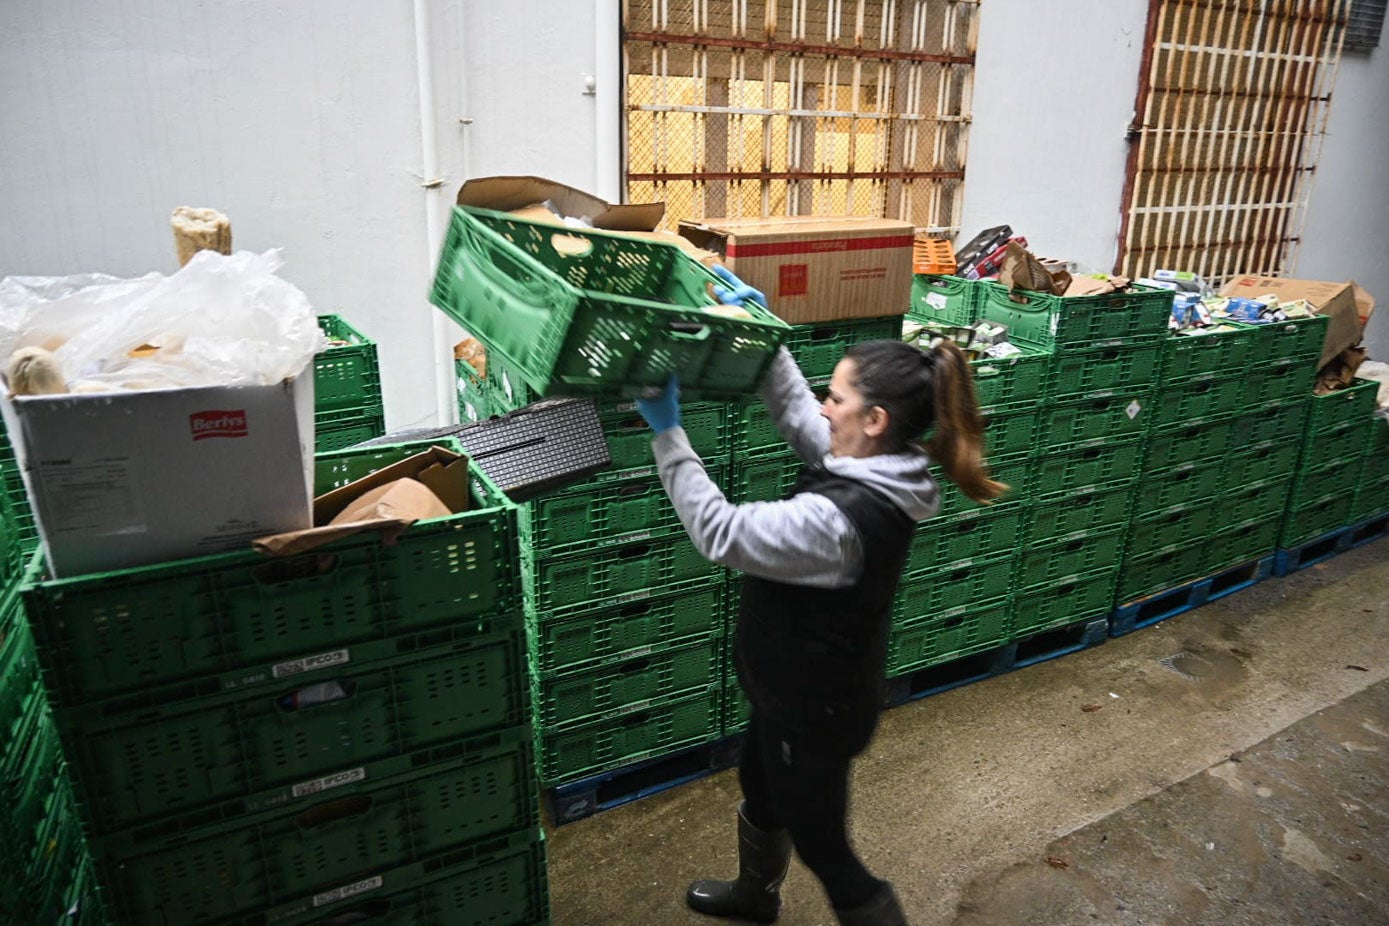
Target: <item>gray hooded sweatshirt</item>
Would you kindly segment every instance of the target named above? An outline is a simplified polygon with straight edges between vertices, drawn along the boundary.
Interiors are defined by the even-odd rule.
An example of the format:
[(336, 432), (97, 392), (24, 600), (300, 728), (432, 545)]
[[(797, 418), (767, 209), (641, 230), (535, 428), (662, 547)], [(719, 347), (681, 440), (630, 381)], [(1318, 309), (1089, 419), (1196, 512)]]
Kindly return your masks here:
[[(732, 505), (709, 477), (682, 428), (675, 427), (655, 436), (653, 446), (661, 480), (695, 548), (707, 559), (753, 576), (810, 587), (839, 588), (854, 585), (862, 570), (863, 548), (855, 524), (826, 496), (803, 492), (786, 500)], [(925, 451), (915, 447), (904, 453), (858, 458), (829, 455), (829, 423), (820, 413), (820, 405), (789, 353), (783, 347), (775, 357), (760, 392), (782, 436), (804, 462), (819, 462), (831, 473), (863, 483), (881, 492), (915, 522), (930, 517), (938, 508), (938, 492)]]

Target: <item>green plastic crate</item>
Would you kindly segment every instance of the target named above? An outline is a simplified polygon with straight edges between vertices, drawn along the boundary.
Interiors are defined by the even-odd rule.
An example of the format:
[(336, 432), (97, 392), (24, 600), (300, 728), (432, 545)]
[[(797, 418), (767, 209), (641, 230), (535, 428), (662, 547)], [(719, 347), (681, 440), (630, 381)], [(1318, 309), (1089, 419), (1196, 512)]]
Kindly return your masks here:
[(775, 501), (787, 498), (793, 488), (804, 465), (800, 458), (790, 451), (769, 456), (742, 460), (735, 454), (730, 487), (729, 500), (736, 504), (755, 501)]
[(1037, 443), (1044, 448), (1061, 448), (1085, 442), (1141, 439), (1147, 430), (1151, 413), (1160, 400), (1154, 392), (1139, 394), (1124, 394), (1054, 403), (1042, 415), (1037, 430)]
[(970, 361), (977, 401), (986, 414), (1035, 407), (1047, 393), (1049, 380), (1056, 359), (1051, 352), (1022, 345), (1014, 345), (1022, 352), (1006, 358), (981, 357)]
[(1246, 402), (1261, 405), (1281, 400), (1305, 397), (1315, 385), (1317, 371), (1315, 365), (1302, 361), (1286, 361), (1265, 364), (1247, 369), (1244, 374)]
[(1279, 546), (1283, 548), (1293, 547), (1353, 522), (1356, 511), (1356, 493), (1348, 486), (1343, 485), (1332, 493), (1314, 499), (1292, 498), (1286, 513), (1279, 538)]
[(448, 924), (452, 926), (544, 926), (550, 922), (544, 831), (531, 829), (449, 851), (412, 864), (386, 870), (360, 872), (346, 883), (324, 883), (318, 891), (291, 903), (216, 924), (220, 926), (333, 926), (377, 920), (384, 924)]
[(542, 786), (551, 787), (712, 741), (721, 735), (721, 706), (723, 685), (716, 685), (697, 695), (651, 706), (615, 719), (599, 721), (563, 730), (543, 732), (540, 737), (540, 775)]
[(314, 358), (314, 392), (316, 412), (355, 409), (381, 409), (382, 398), (377, 346), (338, 315), (322, 315), (317, 317), (320, 329), (330, 340), (330, 346)]
[(82, 844), (82, 837), (77, 816), (73, 810), (70, 789), (61, 780), (48, 798), (33, 850), (22, 867), (10, 868), (5, 878), (0, 880), (0, 914), (4, 914), (6, 923), (25, 924), (59, 923), (66, 912), (65, 902), (68, 877), (79, 860)]
[(723, 689), (721, 730), (724, 737), (746, 730), (751, 714), (751, 704), (741, 687), (735, 680), (730, 683), (726, 683)]
[(1042, 413), (1033, 408), (1032, 410), (994, 413), (985, 413), (984, 419), (985, 427), (984, 439), (986, 452), (989, 456), (1005, 457), (1021, 454), (1031, 454), (1037, 450)]
[(657, 648), (648, 653), (576, 672), (564, 672), (536, 679), (533, 700), (537, 725), (548, 730), (611, 719), (641, 710), (656, 700), (674, 700), (722, 684), (722, 637), (708, 637), (698, 642)]
[(1279, 400), (1254, 409), (1241, 412), (1237, 419), (1239, 431), (1246, 446), (1272, 442), (1294, 442), (1301, 439), (1306, 429), (1306, 423), (1310, 408), (1310, 396), (1304, 395)]
[(1239, 523), (1217, 533), (1208, 535), (1202, 542), (1185, 541), (1167, 545), (1142, 557), (1126, 558), (1119, 574), (1118, 603), (1124, 604), (1183, 585), (1228, 568), (1271, 553), (1276, 546), (1280, 521), (1275, 517)]
[(490, 357), (504, 357), (538, 394), (635, 395), (644, 387), (664, 387), (671, 372), (678, 373), (683, 395), (690, 399), (735, 398), (753, 391), (788, 332), (788, 325), (756, 304), (745, 307), (751, 318), (739, 319), (704, 311), (718, 305), (709, 289), (720, 280), (676, 245), (599, 231), (556, 227), (489, 210), (455, 207), (430, 300), (485, 345)]
[(1322, 352), (1330, 316), (1316, 315), (1309, 318), (1297, 319), (1259, 325), (1240, 322), (1232, 323), (1253, 331), (1253, 341), (1249, 355), (1250, 364), (1260, 364), (1287, 361), (1301, 361), (1317, 367)]
[(1021, 597), (1025, 593), (1034, 593), (1052, 586), (1064, 579), (1085, 575), (1105, 569), (1117, 569), (1121, 559), (1124, 537), (1123, 526), (1111, 529), (1087, 533), (1077, 533), (1039, 545), (1027, 547), (1019, 551), (1014, 586)]
[(1227, 485), (1238, 485), (1293, 474), (1299, 462), (1301, 449), (1299, 444), (1291, 442), (1269, 442), (1244, 448), (1230, 455), (1222, 466)]
[(1011, 636), (1012, 601), (1005, 597), (991, 602), (970, 603), (909, 624), (894, 627), (889, 637), (885, 675), (890, 678), (958, 659), (1008, 643)]
[(527, 383), (521, 373), (507, 362), (504, 357), (488, 357), (487, 367), (486, 388), (491, 399), (490, 406), (495, 413), (503, 413), (521, 408), (540, 399), (539, 393)]
[(466, 757), (434, 764), (380, 781), (356, 779), (283, 807), (210, 825), (198, 814), (148, 827), (148, 834), (136, 828), (89, 841), (104, 883), (103, 896), (107, 910), (123, 922), (190, 922), (219, 919), (295, 900), (324, 884), (348, 882), (361, 873), (398, 867), (451, 849), (536, 826), (539, 817), (531, 729), (525, 725), (470, 744)]
[(978, 317), (977, 295), (979, 287), (977, 282), (950, 275), (914, 274), (908, 318), (964, 326), (971, 325)]
[(1310, 401), (1311, 409), (1307, 426), (1308, 433), (1319, 434), (1336, 428), (1349, 422), (1366, 419), (1376, 412), (1376, 398), (1379, 386), (1378, 381), (1357, 378), (1351, 387), (1322, 395), (1314, 395)]
[(356, 444), (383, 436), (385, 432), (384, 415), (377, 414), (347, 420), (328, 423), (315, 422), (315, 452), (327, 452), (349, 448)]
[(41, 694), (36, 692), (26, 704), (23, 712), (4, 732), (7, 736), (0, 759), (0, 798), (4, 805), (4, 813), (0, 815), (0, 863), (12, 871), (27, 868), (38, 849), (46, 818), (50, 814), (53, 793), (58, 783), (60, 764), (59, 741)]
[(942, 612), (984, 601), (1005, 597), (1011, 593), (1016, 561), (1010, 552), (980, 560), (965, 560), (941, 566), (931, 571), (903, 578), (899, 585), (893, 608), (893, 626), (917, 622)]
[(1150, 432), (1146, 440), (1142, 471), (1149, 477), (1158, 478), (1166, 471), (1182, 465), (1218, 460), (1246, 436), (1244, 423), (1240, 418), (1221, 417), (1191, 419), (1174, 426)]
[(1221, 460), (1181, 465), (1159, 473), (1147, 473), (1135, 489), (1133, 518), (1205, 499), (1213, 499), (1230, 487), (1238, 487), (1291, 475), (1297, 464), (1300, 452), (1300, 444), (1284, 442), (1269, 442), (1231, 453)]
[(797, 325), (792, 326), (786, 338), (785, 344), (805, 378), (829, 377), (848, 349), (858, 343), (879, 339), (901, 340), (903, 317), (900, 313), (883, 317)]
[(532, 664), (535, 671), (545, 675), (593, 668), (598, 664), (638, 658), (656, 650), (716, 637), (723, 633), (727, 592), (723, 582), (674, 595), (640, 601), (573, 618), (561, 616), (531, 621)]
[[(528, 531), (527, 543), (536, 554), (551, 555), (623, 544), (680, 532), (680, 521), (658, 477), (653, 474), (622, 480), (590, 480), (535, 499), (521, 508), (523, 529)], [(723, 467), (715, 466), (708, 469), (710, 478), (718, 485), (724, 484)]]
[(1020, 639), (1060, 626), (1065, 626), (1096, 617), (1107, 616), (1113, 609), (1117, 571), (1110, 567), (1089, 575), (1066, 578), (1038, 592), (1017, 596), (1013, 606), (1012, 637)]
[(1132, 498), (1130, 488), (1124, 486), (1119, 488), (1082, 491), (1045, 504), (1035, 504), (1028, 509), (1026, 526), (1021, 538), (1020, 546), (1025, 548), (1084, 531), (1100, 531), (1110, 527), (1127, 525)]
[(981, 282), (978, 316), (1007, 326), (1012, 339), (1050, 349), (1111, 346), (1162, 340), (1166, 335), (1171, 306), (1171, 292), (1135, 285), (1127, 292), (1085, 296), (1064, 297), (1029, 291), (1010, 291), (999, 283)]
[(1129, 527), (1124, 553), (1124, 557), (1139, 559), (1173, 544), (1200, 541), (1209, 534), (1213, 534), (1222, 524), (1216, 518), (1216, 507), (1203, 501), (1198, 501), (1148, 513), (1132, 521)]
[[(23, 593), (50, 696), (57, 704), (70, 705), (163, 683), (188, 680), (211, 690), (271, 682), (299, 665), (391, 656), (415, 634), (521, 609), (521, 579), (515, 508), (476, 466), (470, 468), (472, 505), (467, 513), (417, 522), (387, 546), (373, 533), (358, 534), (298, 556), (268, 559), (252, 551), (223, 554), (66, 579), (48, 579), (37, 560)], [(457, 450), (456, 441), (447, 440), (393, 445), (321, 455), (315, 462), (315, 484), (321, 493), (435, 445)]]
[(1030, 454), (1018, 454), (1009, 456), (988, 456), (986, 461), (991, 477), (1009, 487), (1005, 494), (989, 503), (976, 502), (964, 494), (945, 474), (939, 467), (933, 468), (933, 475), (936, 479), (940, 500), (937, 517), (953, 517), (993, 510), (1002, 505), (1028, 499), (1032, 491), (1034, 472), (1034, 457)]
[(474, 367), (466, 360), (455, 360), (455, 387), (461, 422), (478, 421), (489, 417), (492, 410), (491, 388), (486, 378), (479, 375)]
[(1247, 400), (1248, 383), (1242, 378), (1195, 380), (1164, 387), (1154, 396), (1149, 421), (1150, 427), (1155, 430), (1177, 426), (1189, 420), (1226, 416), (1253, 402)]
[(1337, 444), (1333, 442), (1322, 444), (1313, 441), (1304, 448), (1303, 458), (1293, 477), (1288, 502), (1289, 507), (1297, 508), (1312, 501), (1337, 492), (1352, 494), (1353, 488), (1351, 481), (1357, 471), (1363, 470), (1363, 452), (1337, 452)]
[(686, 536), (681, 534), (607, 548), (594, 553), (536, 557), (531, 567), (533, 572), (528, 590), (530, 605), (537, 615), (548, 617), (559, 611), (585, 612), (603, 610), (661, 595), (710, 584), (720, 576), (720, 568), (700, 555)]
[(1376, 482), (1389, 476), (1389, 418), (1379, 415), (1373, 415), (1370, 420), (1364, 454), (1364, 462), (1360, 478), (1360, 482)]
[(969, 559), (986, 559), (1016, 549), (1027, 509), (1017, 504), (1002, 504), (959, 515), (938, 516), (917, 523), (908, 558), (902, 573), (907, 577), (939, 569), (942, 565)]
[(493, 632), (475, 633), (468, 627), (457, 642), (423, 646), (419, 651), (383, 661), (341, 664), (327, 673), (282, 679), (270, 690), (250, 689), (207, 695), (181, 688), (156, 688), (93, 705), (55, 710), (55, 719), (87, 819), (96, 833), (194, 809), (201, 804), (249, 797), (266, 789), (294, 786), (402, 753), (446, 744), (526, 722), (529, 708), (524, 625), (508, 616)]
[(1277, 547), (1280, 533), (1280, 521), (1275, 517), (1243, 522), (1217, 534), (1209, 544), (1209, 548), (1217, 558), (1217, 571), (1272, 554)]
[(1290, 475), (1286, 474), (1225, 488), (1215, 500), (1212, 525), (1215, 532), (1228, 525), (1259, 519), (1276, 521), (1280, 519), (1288, 506), (1293, 480)]
[(1360, 482), (1356, 488), (1354, 505), (1352, 511), (1351, 523), (1356, 523), (1362, 520), (1376, 516), (1389, 511), (1389, 475), (1370, 482)]
[(1115, 346), (1088, 350), (1066, 351), (1057, 354), (1052, 362), (1047, 392), (1054, 401), (1126, 394), (1146, 394), (1157, 384), (1163, 348), (1156, 344), (1140, 344), (1136, 346)]
[[(781, 436), (764, 403), (759, 399), (729, 405), (729, 423), (731, 450), (739, 458), (750, 455), (758, 455), (788, 451), (788, 444)], [(823, 401), (828, 389), (829, 377), (808, 380), (808, 384), (819, 400)]]
[[(652, 448), (652, 431), (632, 403), (615, 403), (600, 407), (599, 419), (607, 441), (611, 460), (611, 468), (599, 476), (608, 479), (630, 478), (638, 474), (625, 471), (637, 469), (646, 470), (654, 468), (655, 460)], [(717, 461), (729, 453), (729, 430), (726, 405), (706, 404), (684, 405), (681, 410), (681, 423), (695, 452), (707, 461)]]
[(4, 601), (0, 606), (0, 755), (4, 755), (7, 732), (24, 711), (38, 683), (39, 669), (31, 638), (20, 605), (17, 590), (13, 588), (3, 594)]
[(1143, 445), (1141, 441), (1132, 440), (1123, 442), (1108, 442), (1052, 450), (1037, 461), (1032, 483), (1032, 495), (1035, 500), (1043, 500), (1062, 494), (1072, 494), (1114, 487), (1131, 483), (1137, 476)]
[(1248, 328), (1225, 325), (1217, 327), (1187, 330), (1179, 334), (1172, 334), (1162, 343), (1161, 378), (1165, 385), (1195, 379), (1239, 376), (1250, 365), (1255, 344), (1255, 333)]

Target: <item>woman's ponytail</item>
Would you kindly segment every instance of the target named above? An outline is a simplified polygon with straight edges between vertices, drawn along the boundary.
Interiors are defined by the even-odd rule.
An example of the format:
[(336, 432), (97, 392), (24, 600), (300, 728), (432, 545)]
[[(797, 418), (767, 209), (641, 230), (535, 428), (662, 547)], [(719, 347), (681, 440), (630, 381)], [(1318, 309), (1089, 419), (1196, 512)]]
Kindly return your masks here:
[(933, 378), (935, 424), (933, 433), (926, 445), (932, 459), (940, 465), (948, 478), (974, 501), (987, 502), (1005, 493), (1009, 487), (991, 478), (984, 462), (984, 425), (977, 402), (971, 369), (965, 356), (954, 343), (946, 340), (931, 349), (934, 362)]

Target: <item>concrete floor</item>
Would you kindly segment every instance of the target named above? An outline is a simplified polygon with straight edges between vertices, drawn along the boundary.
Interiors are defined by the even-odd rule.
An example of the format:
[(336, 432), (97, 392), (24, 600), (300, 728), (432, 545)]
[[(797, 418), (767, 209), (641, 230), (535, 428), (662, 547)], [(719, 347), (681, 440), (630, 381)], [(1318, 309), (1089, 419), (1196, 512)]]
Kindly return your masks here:
[[(886, 711), (875, 742), (856, 767), (851, 818), (855, 844), (871, 869), (894, 882), (913, 926), (1075, 926), (1079, 924), (1268, 926), (1290, 924), (1389, 925), (1389, 543), (1389, 537), (1290, 576), (1270, 579), (1199, 609), (1087, 650)], [(738, 797), (736, 774), (726, 771), (550, 831), (550, 877), (554, 926), (709, 924), (683, 905), (684, 886), (694, 877), (731, 875), (735, 868), (733, 813)], [(814, 878), (796, 861), (783, 890), (782, 925), (831, 926), (835, 920)]]

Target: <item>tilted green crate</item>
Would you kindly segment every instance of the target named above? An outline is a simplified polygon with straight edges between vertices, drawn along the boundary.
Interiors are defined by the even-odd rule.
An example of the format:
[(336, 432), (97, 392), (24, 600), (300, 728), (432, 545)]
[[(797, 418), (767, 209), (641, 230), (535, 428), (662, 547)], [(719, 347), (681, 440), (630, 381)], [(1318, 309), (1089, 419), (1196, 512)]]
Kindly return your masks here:
[(633, 396), (648, 387), (665, 387), (671, 371), (677, 373), (686, 398), (727, 399), (752, 393), (789, 330), (787, 324), (753, 303), (744, 308), (744, 317), (729, 317), (710, 292), (720, 280), (676, 245), (595, 230), (563, 228), (485, 209), (455, 207), (430, 299), (486, 346), (489, 358), (504, 357), (538, 394)]
[(980, 283), (954, 276), (933, 274), (914, 274), (908, 319), (917, 319), (963, 326), (971, 325), (978, 317), (977, 298)]
[(722, 637), (707, 637), (692, 643), (671, 644), (655, 647), (650, 651), (577, 671), (563, 671), (536, 677), (533, 696), (536, 723), (547, 731), (621, 716), (641, 709), (657, 699), (676, 699), (722, 684)]
[(809, 379), (831, 376), (836, 366), (850, 347), (866, 341), (887, 339), (898, 340), (901, 336), (903, 315), (897, 314), (883, 317), (797, 325), (791, 326), (785, 344), (803, 375)]

